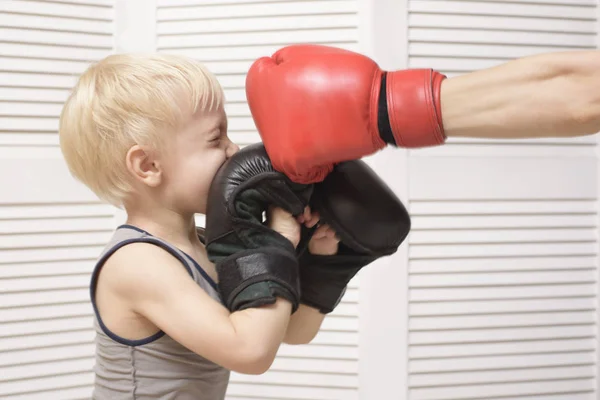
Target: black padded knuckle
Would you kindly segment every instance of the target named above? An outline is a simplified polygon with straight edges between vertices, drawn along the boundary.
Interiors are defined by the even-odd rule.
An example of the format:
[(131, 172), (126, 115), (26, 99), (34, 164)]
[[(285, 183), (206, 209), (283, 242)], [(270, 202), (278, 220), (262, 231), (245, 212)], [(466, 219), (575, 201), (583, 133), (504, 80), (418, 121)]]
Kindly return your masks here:
[(332, 226), (343, 242), (357, 251), (380, 256), (393, 254), (403, 242), (410, 231), (411, 223), (409, 214), (404, 205), (387, 185), (361, 159), (338, 164), (332, 173), (327, 176), (324, 181), (316, 185), (311, 203), (314, 209), (320, 213), (325, 221)]

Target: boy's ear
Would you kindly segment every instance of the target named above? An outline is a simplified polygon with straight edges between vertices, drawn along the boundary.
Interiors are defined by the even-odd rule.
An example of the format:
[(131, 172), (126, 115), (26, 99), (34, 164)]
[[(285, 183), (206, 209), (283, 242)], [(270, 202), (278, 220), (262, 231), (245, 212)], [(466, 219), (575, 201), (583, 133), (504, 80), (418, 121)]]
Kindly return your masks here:
[(134, 145), (128, 150), (126, 157), (126, 164), (129, 171), (133, 176), (138, 181), (152, 187), (158, 186), (162, 180), (162, 169), (160, 163), (155, 156), (155, 152), (145, 147), (138, 145)]

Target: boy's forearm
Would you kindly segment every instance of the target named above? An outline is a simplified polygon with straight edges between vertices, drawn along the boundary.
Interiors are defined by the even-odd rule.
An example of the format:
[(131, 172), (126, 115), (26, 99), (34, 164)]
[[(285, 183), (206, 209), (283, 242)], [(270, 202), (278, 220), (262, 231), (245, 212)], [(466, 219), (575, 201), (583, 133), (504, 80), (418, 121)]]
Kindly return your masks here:
[(443, 82), (441, 91), (442, 115), (445, 133), (449, 137), (499, 138), (503, 139), (580, 136), (600, 132), (600, 96), (597, 88), (600, 83), (600, 51), (576, 51), (574, 52), (550, 53), (521, 58), (490, 68), (447, 79)]
[(251, 308), (231, 313), (229, 317), (234, 331), (233, 348), (237, 354), (233, 355), (239, 360), (240, 367), (235, 370), (247, 373), (263, 373), (270, 367), (285, 336), (290, 319), (291, 311), (291, 303), (286, 300), (279, 298), (275, 304), (255, 308)]
[(301, 304), (296, 312), (292, 315), (283, 341), (288, 344), (306, 344), (313, 340), (318, 332), (325, 317), (325, 315), (315, 308)]

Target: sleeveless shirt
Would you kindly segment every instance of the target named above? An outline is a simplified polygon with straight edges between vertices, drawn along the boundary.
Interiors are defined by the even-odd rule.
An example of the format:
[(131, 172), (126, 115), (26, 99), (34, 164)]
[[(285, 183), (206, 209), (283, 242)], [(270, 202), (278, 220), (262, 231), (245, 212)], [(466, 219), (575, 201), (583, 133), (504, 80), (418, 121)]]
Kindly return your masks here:
[(92, 398), (96, 400), (165, 400), (169, 399), (186, 400), (224, 400), (230, 376), (230, 371), (194, 353), (161, 331), (147, 338), (136, 340), (130, 340), (120, 337), (109, 330), (104, 324), (96, 306), (95, 291), (99, 273), (106, 260), (118, 249), (130, 243), (144, 242), (156, 245), (167, 251), (179, 260), (197, 284), (213, 298), (221, 303), (221, 299), (215, 282), (189, 255), (166, 242), (136, 227), (129, 225), (122, 225), (117, 228), (112, 238), (101, 253), (92, 275), (90, 289), (91, 300), (95, 315), (94, 326), (96, 332), (95, 381)]

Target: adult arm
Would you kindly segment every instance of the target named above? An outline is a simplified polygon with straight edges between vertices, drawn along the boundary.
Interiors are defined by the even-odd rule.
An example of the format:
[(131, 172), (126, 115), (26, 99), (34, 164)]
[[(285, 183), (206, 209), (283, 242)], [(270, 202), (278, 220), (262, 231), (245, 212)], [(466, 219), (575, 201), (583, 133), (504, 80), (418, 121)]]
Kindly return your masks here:
[(496, 138), (505, 139), (556, 137), (570, 137), (594, 134), (600, 131), (600, 51), (574, 51), (547, 53), (519, 58), (500, 65), (444, 80), (441, 89), (441, 99), (443, 126), (447, 137)]

